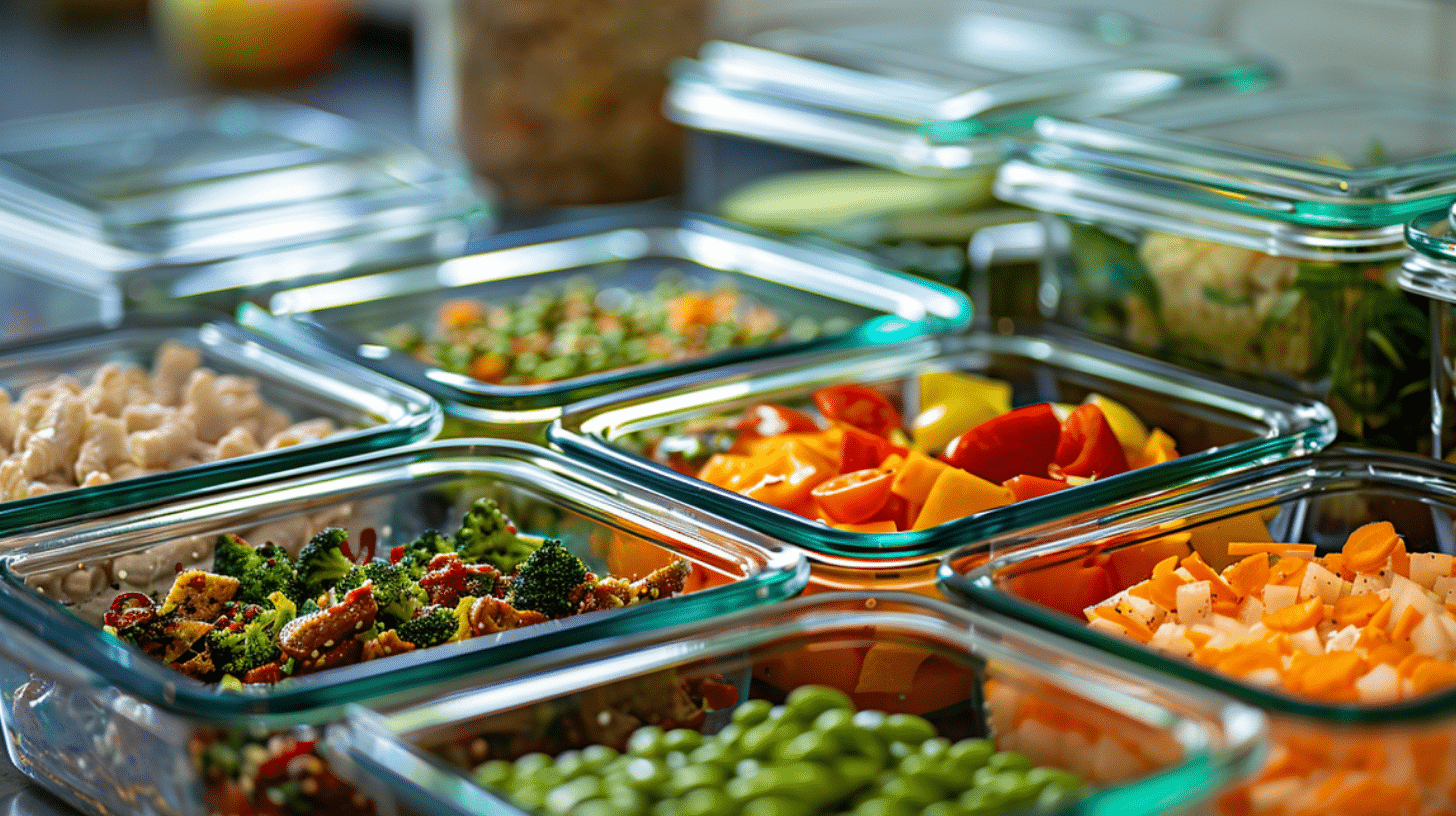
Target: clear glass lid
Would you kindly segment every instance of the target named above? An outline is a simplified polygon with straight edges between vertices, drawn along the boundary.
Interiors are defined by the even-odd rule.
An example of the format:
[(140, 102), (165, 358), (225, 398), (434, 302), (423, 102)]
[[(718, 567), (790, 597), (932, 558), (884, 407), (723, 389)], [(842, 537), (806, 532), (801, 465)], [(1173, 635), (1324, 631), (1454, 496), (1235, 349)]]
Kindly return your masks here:
[(714, 41), (680, 70), (668, 99), (669, 115), (693, 127), (734, 133), (923, 174), (994, 165), (1004, 156), (997, 138), (1025, 130), (1036, 114), (1085, 115), (1107, 113), (1189, 89), (1214, 86), (1238, 88), (1261, 87), (1269, 78), (1268, 67), (1223, 45), (1153, 29), (1120, 14), (1054, 13), (984, 2), (937, 3), (917, 14), (897, 7), (891, 16), (821, 19), (750, 35), (742, 42)]

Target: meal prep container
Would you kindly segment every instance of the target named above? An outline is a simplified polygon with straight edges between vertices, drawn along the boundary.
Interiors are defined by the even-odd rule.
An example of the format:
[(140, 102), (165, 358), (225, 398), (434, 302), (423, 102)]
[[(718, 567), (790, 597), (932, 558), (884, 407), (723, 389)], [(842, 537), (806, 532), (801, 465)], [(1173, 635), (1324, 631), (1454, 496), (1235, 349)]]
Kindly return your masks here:
[[(858, 353), (833, 352), (731, 367), (705, 379), (648, 386), (574, 405), (549, 431), (550, 442), (575, 458), (607, 467), (696, 505), (770, 533), (808, 550), (815, 571), (810, 590), (872, 587), (933, 593), (937, 556), (957, 545), (1035, 523), (1047, 517), (1175, 486), (1221, 472), (1320, 449), (1334, 437), (1333, 421), (1323, 404), (1258, 393), (1073, 337), (1035, 330), (1009, 336), (977, 333)], [(730, 428), (746, 409), (762, 402), (815, 412), (810, 398), (816, 389), (841, 383), (863, 383), (878, 388), (908, 417), (915, 417), (919, 374), (940, 371), (965, 372), (1010, 382), (1013, 407), (1043, 401), (1077, 403), (1096, 392), (1130, 407), (1149, 427), (1160, 427), (1177, 441), (1180, 458), (920, 530), (873, 534), (845, 531), (701, 481), (646, 457), (644, 445), (690, 429), (706, 436)]]
[(195, 98), (0, 122), (0, 258), (19, 258), (44, 274), (86, 294), (107, 320), (126, 312), (204, 307), (230, 312), (241, 302), (292, 281), (327, 279), (364, 269), (389, 268), (459, 254), (471, 232), (489, 226), (488, 214), (465, 180), (436, 166), (421, 151), (335, 115), (280, 100), (232, 98)]
[[(640, 383), (709, 369), (726, 363), (826, 346), (873, 346), (963, 329), (970, 321), (970, 302), (955, 290), (902, 277), (851, 254), (795, 244), (700, 217), (670, 213), (581, 222), (497, 237), (498, 248), (440, 263), (280, 292), (271, 299), (269, 311), (251, 310), (239, 317), (249, 327), (326, 349), (408, 382), (437, 397), (455, 423), (447, 432), (537, 439), (566, 404)], [(634, 296), (645, 294), (668, 272), (697, 289), (726, 285), (775, 311), (791, 332), (779, 342), (722, 349), (706, 356), (599, 371), (533, 385), (498, 385), (437, 368), (383, 345), (386, 334), (404, 325), (430, 337), (440, 305), (465, 297), (495, 304), (519, 304), (539, 286), (556, 291), (580, 279), (601, 290), (624, 290)], [(810, 332), (798, 335), (794, 322), (808, 327)]]
[[(808, 574), (801, 554), (768, 538), (580, 465), (536, 446), (480, 440), (427, 445), (347, 459), (335, 467), (71, 525), (56, 525), (5, 538), (0, 547), (13, 552), (0, 561), (0, 713), (11, 758), (22, 771), (75, 806), (94, 814), (193, 814), (211, 812), (221, 791), (199, 769), (198, 753), (213, 744), (246, 736), (261, 744), (269, 734), (337, 719), (349, 702), (380, 706), (430, 699), (434, 687), (464, 673), (490, 668), (498, 680), (514, 676), (506, 665), (525, 656), (582, 645), (596, 638), (658, 628), (779, 600), (799, 592)], [(251, 544), (269, 540), (293, 551), (323, 526), (344, 527), (356, 541), (364, 528), (374, 529), (380, 554), (430, 529), (445, 530), (480, 496), (492, 496), (523, 531), (558, 537), (593, 566), (625, 575), (644, 574), (680, 554), (695, 567), (685, 593), (638, 606), (587, 614), (298, 677), (274, 686), (251, 685), (236, 693), (199, 683), (100, 630), (99, 618), (116, 592), (171, 586), (176, 566), (207, 568), (217, 534), (235, 531)]]
[(1049, 251), (1043, 256), (1042, 313), (1101, 339), (1183, 364), (1296, 387), (1330, 404), (1346, 440), (1414, 452), (1426, 441), (1429, 413), (1426, 303), (1395, 284), (1405, 248), (1403, 224), (1456, 196), (1456, 100), (1403, 87), (1284, 87), (1232, 98), (1158, 102), (1105, 119), (1044, 116), (1022, 154), (1002, 167), (995, 186), (998, 198), (1047, 212)]
[[(1126, 663), (1003, 620), (903, 593), (848, 593), (807, 598), (645, 635), (600, 642), (569, 658), (558, 653), (530, 662), (531, 676), (478, 688), (382, 716), (355, 708), (347, 724), (328, 733), (330, 752), (348, 755), (348, 766), (380, 801), (392, 801), (403, 813), (522, 813), (493, 790), (480, 786), (449, 757), (468, 757), (466, 749), (481, 734), (494, 746), (513, 740), (522, 754), (551, 726), (581, 721), (612, 705), (635, 708), (638, 719), (650, 721), (654, 701), (630, 690), (710, 677), (737, 687), (738, 699), (782, 700), (786, 692), (809, 683), (829, 683), (850, 695), (859, 708), (923, 714), (951, 741), (968, 736), (991, 736), (1001, 749), (1022, 751), (1035, 762), (1058, 766), (1088, 778), (1097, 787), (1079, 802), (1049, 812), (1155, 814), (1195, 804), (1223, 785), (1253, 770), (1263, 758), (1264, 723), (1256, 710), (1186, 684), (1158, 681)], [(877, 681), (859, 670), (881, 660), (897, 661), (903, 669)], [(718, 732), (733, 714), (730, 709), (711, 712), (699, 726), (704, 733)], [(543, 749), (553, 753), (572, 746), (565, 743)]]
[[(1114, 655), (1233, 696), (1263, 709), (1269, 716), (1274, 749), (1264, 775), (1222, 799), (1223, 813), (1272, 814), (1302, 812), (1314, 796), (1330, 796), (1318, 810), (1336, 816), (1373, 806), (1383, 812), (1405, 812), (1412, 792), (1425, 803), (1417, 812), (1450, 812), (1456, 760), (1451, 732), (1456, 722), (1456, 688), (1390, 704), (1331, 703), (1280, 693), (1087, 627), (1077, 595), (1097, 594), (1096, 565), (1110, 579), (1111, 592), (1086, 601), (1091, 604), (1147, 576), (1153, 562), (1167, 555), (1167, 535), (1190, 536), (1189, 544), (1216, 570), (1230, 561), (1225, 545), (1232, 540), (1314, 543), (1321, 554), (1339, 549), (1351, 531), (1369, 521), (1392, 521), (1410, 552), (1456, 552), (1456, 469), (1441, 461), (1393, 452), (1335, 448), (1315, 456), (1280, 462), (1146, 500), (1111, 505), (970, 545), (949, 554), (939, 573), (947, 594), (1093, 646)], [(1379, 779), (1364, 790), (1358, 786), (1371, 777)], [(1353, 788), (1359, 795), (1337, 804)]]
[(1450, 458), (1456, 438), (1456, 405), (1451, 372), (1456, 364), (1456, 321), (1453, 305), (1456, 301), (1456, 240), (1453, 236), (1452, 214), (1450, 208), (1441, 208), (1416, 217), (1406, 225), (1406, 242), (1412, 251), (1403, 262), (1398, 278), (1399, 285), (1406, 291), (1428, 299), (1430, 307), (1430, 382), (1431, 418), (1430, 430), (1431, 454), (1439, 458)]
[[(198, 351), (201, 366), (225, 377), (251, 378), (263, 403), (284, 411), (294, 423), (321, 418), (333, 421), (333, 434), (279, 448), (193, 464), (175, 469), (0, 502), (0, 531), (194, 493), (241, 480), (275, 475), (284, 471), (432, 438), (442, 425), (441, 410), (431, 398), (413, 388), (346, 362), (304, 355), (240, 327), (227, 318), (198, 312), (163, 316), (131, 316), (114, 328), (94, 326), (40, 336), (0, 346), (0, 381), (13, 405), (21, 402), (28, 389), (41, 389), (67, 377), (85, 387), (112, 364), (131, 365), (150, 372), (161, 348), (170, 342)], [(77, 432), (63, 411), (51, 419), (29, 422), (38, 433)], [(132, 432), (108, 462), (111, 470), (138, 460)], [(221, 383), (215, 393), (222, 402), (233, 398)], [(59, 412), (61, 400), (51, 396), (45, 410)], [(217, 408), (225, 415), (245, 401)], [(65, 457), (67, 448), (61, 447), (54, 455)], [(6, 442), (7, 456), (16, 441)]]
[[(948, 2), (816, 13), (736, 41), (715, 40), (677, 68), (666, 97), (666, 115), (690, 128), (687, 202), (693, 209), (792, 234), (820, 235), (878, 252), (887, 264), (969, 290), (966, 242), (983, 227), (1014, 221), (1035, 221), (1033, 214), (994, 202), (990, 188), (995, 169), (1007, 156), (1008, 140), (1023, 137), (1036, 113), (1108, 113), (1154, 99), (1197, 92), (1231, 92), (1264, 86), (1270, 77), (1270, 67), (1224, 44), (1152, 28), (1120, 14), (1054, 11), (988, 2)], [(996, 275), (990, 303), (976, 303), (980, 320), (1009, 314), (1028, 278)]]

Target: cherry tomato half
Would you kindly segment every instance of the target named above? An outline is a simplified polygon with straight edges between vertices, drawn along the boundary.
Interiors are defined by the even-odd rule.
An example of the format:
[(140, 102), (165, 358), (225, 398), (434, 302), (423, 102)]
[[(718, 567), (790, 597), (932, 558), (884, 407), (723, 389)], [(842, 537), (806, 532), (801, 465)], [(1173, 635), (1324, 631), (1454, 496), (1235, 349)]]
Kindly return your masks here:
[(1126, 456), (1118, 439), (1098, 406), (1092, 403), (1084, 403), (1071, 412), (1063, 423), (1053, 461), (1063, 474), (1071, 476), (1103, 478), (1125, 472), (1129, 469)]
[(894, 431), (903, 429), (903, 420), (898, 411), (883, 394), (869, 387), (853, 384), (841, 384), (816, 390), (813, 394), (814, 403), (826, 418), (865, 430), (878, 436), (887, 437)]
[(791, 432), (810, 432), (821, 430), (813, 417), (794, 409), (774, 404), (758, 404), (748, 409), (737, 423), (738, 430), (766, 437)]
[(945, 462), (996, 484), (1001, 484), (1015, 476), (1023, 474), (1045, 476), (1057, 450), (1061, 425), (1051, 403), (1044, 402), (1021, 407), (977, 425), (951, 441), (940, 457)]
[(891, 493), (892, 473), (871, 468), (844, 473), (829, 479), (814, 487), (811, 494), (822, 510), (836, 520), (845, 523), (859, 523), (875, 515), (885, 504)]

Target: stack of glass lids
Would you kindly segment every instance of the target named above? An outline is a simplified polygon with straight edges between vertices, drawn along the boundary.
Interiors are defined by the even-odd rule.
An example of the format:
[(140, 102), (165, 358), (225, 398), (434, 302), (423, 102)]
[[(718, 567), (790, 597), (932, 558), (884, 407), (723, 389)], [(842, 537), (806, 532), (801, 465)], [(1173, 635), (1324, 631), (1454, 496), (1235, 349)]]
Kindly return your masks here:
[(182, 305), (232, 309), (237, 303), (282, 282), (330, 277), (360, 268), (395, 266), (459, 253), (472, 230), (485, 227), (485, 209), (465, 181), (435, 165), (415, 148), (369, 131), (347, 119), (283, 101), (225, 98), (172, 101), (0, 123), (0, 266), (93, 298), (98, 318), (113, 319), (122, 311), (146, 311)]
[(704, 46), (697, 61), (686, 61), (677, 72), (667, 103), (669, 117), (694, 129), (734, 134), (858, 162), (923, 175), (955, 175), (994, 166), (1004, 158), (1006, 135), (1024, 133), (1035, 116), (1046, 113), (1068, 116), (1105, 114), (1177, 93), (1206, 88), (1239, 89), (1262, 87), (1270, 78), (1269, 67), (1222, 44), (1149, 28), (1116, 13), (1070, 14), (975, 2), (954, 4), (947, 13), (917, 18), (897, 9), (878, 18), (772, 30), (736, 42), (715, 41)]

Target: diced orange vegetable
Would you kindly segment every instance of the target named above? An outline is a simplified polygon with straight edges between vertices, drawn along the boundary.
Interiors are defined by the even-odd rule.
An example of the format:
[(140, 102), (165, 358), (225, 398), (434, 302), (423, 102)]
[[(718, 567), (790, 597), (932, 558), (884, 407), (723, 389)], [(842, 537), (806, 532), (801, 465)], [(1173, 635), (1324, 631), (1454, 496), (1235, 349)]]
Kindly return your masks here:
[(1340, 650), (1314, 656), (1304, 665), (1303, 672), (1297, 682), (1303, 692), (1322, 699), (1337, 701), (1346, 701), (1359, 699), (1353, 682), (1367, 671), (1364, 657), (1355, 652)]
[(1284, 666), (1281, 653), (1269, 640), (1243, 644), (1238, 648), (1226, 650), (1223, 656), (1217, 663), (1213, 664), (1215, 668), (1237, 677), (1241, 677), (1254, 671), (1269, 668), (1282, 671)]
[(754, 460), (747, 456), (719, 453), (711, 456), (698, 472), (698, 478), (720, 487), (734, 490), (741, 482), (743, 475), (752, 467)]
[(1092, 608), (1091, 613), (1110, 621), (1122, 627), (1129, 636), (1141, 642), (1146, 643), (1152, 638), (1153, 632), (1144, 624), (1110, 605), (1102, 605)]
[(472, 299), (454, 299), (441, 304), (437, 311), (436, 318), (437, 322), (441, 327), (453, 329), (463, 327), (482, 320), (484, 316), (483, 304), (479, 301)]
[(1389, 624), (1389, 619), (1393, 609), (1393, 603), (1388, 597), (1376, 611), (1367, 626), (1376, 627), (1384, 631)]
[(1188, 529), (1191, 535), (1189, 543), (1193, 550), (1201, 554), (1205, 562), (1219, 571), (1237, 559), (1227, 553), (1228, 542), (1233, 541), (1247, 542), (1272, 541), (1272, 536), (1269, 532), (1264, 517), (1260, 511), (1251, 511), (1222, 518), (1212, 523), (1199, 524)]
[(1350, 569), (1345, 563), (1345, 559), (1342, 553), (1336, 552), (1325, 555), (1322, 560), (1325, 568), (1334, 573), (1340, 575), (1345, 581), (1354, 581), (1358, 574)]
[(913, 530), (926, 529), (982, 511), (1011, 504), (1014, 500), (1009, 490), (958, 468), (947, 467), (937, 478), (912, 526)]
[(1226, 583), (1241, 597), (1257, 593), (1269, 582), (1270, 572), (1269, 559), (1267, 553), (1258, 553), (1247, 556), (1224, 570), (1223, 577)]
[(1316, 550), (1315, 545), (1302, 543), (1288, 543), (1268, 541), (1236, 541), (1227, 544), (1227, 551), (1228, 555), (1237, 557), (1258, 554), (1270, 553), (1282, 555), (1295, 555), (1303, 553), (1314, 554)]
[(1456, 665), (1432, 659), (1417, 666), (1410, 676), (1414, 690), (1418, 695), (1456, 685)]
[(790, 432), (761, 437), (744, 436), (743, 450), (737, 451), (754, 458), (766, 458), (790, 446), (810, 448), (822, 458), (832, 463), (837, 467), (843, 435), (842, 429), (835, 427), (826, 430), (809, 432)]
[(951, 467), (943, 462), (918, 451), (911, 451), (904, 458), (903, 464), (897, 469), (890, 490), (913, 504), (924, 504), (936, 480), (942, 472)]
[(1130, 458), (1129, 466), (1134, 469), (1147, 467), (1176, 459), (1179, 455), (1176, 447), (1176, 443), (1169, 434), (1158, 428), (1154, 428), (1150, 431), (1146, 440), (1138, 454)]
[(746, 478), (738, 492), (746, 496), (781, 508), (795, 511), (811, 502), (810, 493), (814, 487), (836, 473), (836, 465), (816, 450), (795, 440), (789, 440), (756, 472), (758, 478), (750, 483)]
[(1348, 597), (1338, 599), (1334, 605), (1333, 614), (1333, 619), (1338, 626), (1354, 625), (1358, 627), (1363, 627), (1370, 623), (1376, 613), (1384, 602), (1379, 596), (1373, 593)]
[(1020, 474), (1002, 483), (1012, 494), (1016, 502), (1057, 492), (1068, 487), (1068, 483), (1062, 479), (1056, 479), (1028, 474)]
[(1304, 573), (1309, 563), (1301, 558), (1282, 558), (1272, 566), (1269, 583), (1277, 585), (1292, 586), (1300, 586), (1303, 580)]
[(1397, 641), (1409, 640), (1410, 634), (1423, 618), (1423, 614), (1412, 605), (1405, 609), (1391, 632), (1392, 640)]
[(1410, 572), (1410, 562), (1408, 552), (1403, 539), (1398, 538), (1395, 546), (1390, 555), (1390, 564), (1391, 568), (1395, 573), (1404, 577), (1409, 578)]
[(1238, 600), (1238, 595), (1223, 579), (1220, 575), (1207, 565), (1198, 553), (1194, 552), (1182, 560), (1181, 566), (1193, 575), (1195, 581), (1209, 581), (1212, 594), (1216, 600), (1234, 601)]
[(878, 520), (853, 524), (838, 522), (831, 522), (832, 527), (851, 532), (880, 534), (885, 533), (892, 533), (898, 530), (896, 523), (892, 520)]
[(1267, 628), (1278, 632), (1296, 633), (1316, 626), (1324, 617), (1324, 602), (1318, 598), (1312, 598), (1304, 602), (1297, 603), (1276, 612), (1264, 615), (1262, 621)]
[(1384, 567), (1399, 541), (1399, 537), (1393, 525), (1388, 520), (1366, 524), (1352, 532), (1348, 537), (1342, 549), (1346, 566), (1357, 572), (1375, 572)]
[(1168, 556), (1157, 563), (1154, 567), (1151, 574), (1153, 578), (1157, 578), (1161, 576), (1174, 573), (1181, 556)]
[(1412, 677), (1417, 669), (1424, 663), (1433, 661), (1435, 659), (1427, 655), (1412, 651), (1395, 664), (1396, 671), (1401, 677), (1406, 678)]
[(1158, 563), (1170, 556), (1181, 558), (1190, 554), (1187, 533), (1179, 532), (1161, 536), (1136, 544), (1110, 549), (1107, 554), (1116, 582), (1123, 585), (1134, 584), (1156, 567)]

